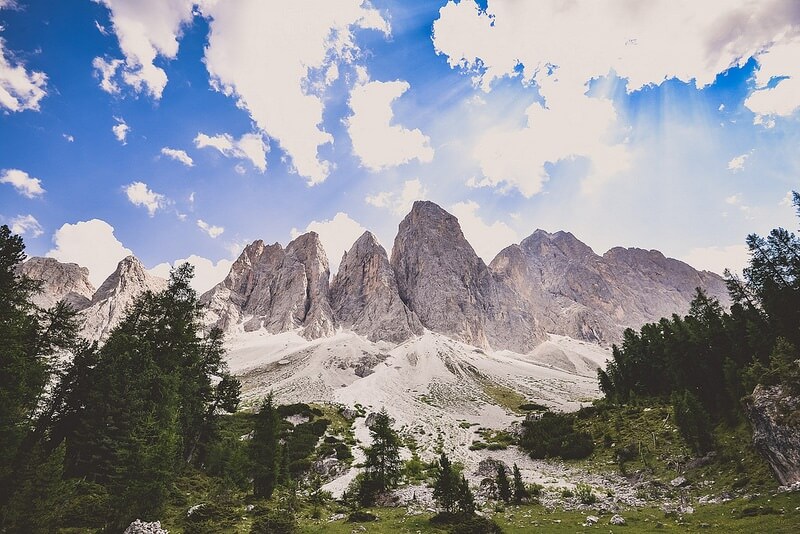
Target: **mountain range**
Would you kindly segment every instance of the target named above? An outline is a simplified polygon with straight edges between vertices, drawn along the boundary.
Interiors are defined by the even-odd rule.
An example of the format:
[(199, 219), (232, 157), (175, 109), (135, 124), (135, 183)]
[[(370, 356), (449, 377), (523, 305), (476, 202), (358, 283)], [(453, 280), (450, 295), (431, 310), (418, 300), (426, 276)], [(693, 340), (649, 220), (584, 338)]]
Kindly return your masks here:
[[(331, 278), (328, 260), (317, 233), (311, 232), (299, 236), (285, 247), (257, 240), (246, 246), (223, 280), (200, 297), (207, 308), (206, 321), (231, 334), (260, 331), (271, 334), (293, 331), (310, 340), (329, 337), (341, 330), (349, 330), (374, 342), (403, 343), (427, 330), (479, 348), (529, 353), (553, 334), (605, 345), (621, 340), (623, 331), (674, 313), (685, 314), (698, 286), (726, 305), (728, 296), (724, 280), (717, 274), (692, 268), (655, 250), (616, 247), (600, 256), (570, 233), (538, 230), (521, 242), (504, 248), (487, 266), (463, 235), (458, 219), (431, 201), (417, 201), (399, 226), (390, 257), (372, 233), (366, 231), (343, 256), (337, 273)], [(31, 258), (20, 267), (21, 274), (42, 282), (42, 292), (35, 297), (35, 304), (47, 308), (62, 298), (82, 313), (86, 338), (102, 340), (121, 318), (126, 306), (142, 291), (164, 289), (166, 280), (149, 274), (138, 259), (128, 255), (96, 291), (85, 268), (50, 258)]]

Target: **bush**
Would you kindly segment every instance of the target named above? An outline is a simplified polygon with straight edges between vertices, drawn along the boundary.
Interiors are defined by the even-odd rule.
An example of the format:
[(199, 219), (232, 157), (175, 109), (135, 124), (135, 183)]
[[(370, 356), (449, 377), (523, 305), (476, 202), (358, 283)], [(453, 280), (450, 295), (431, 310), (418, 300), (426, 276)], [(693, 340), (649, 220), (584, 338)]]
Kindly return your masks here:
[(570, 414), (564, 414), (545, 412), (540, 419), (532, 420), (526, 420), (523, 424), (523, 433), (520, 439), (520, 446), (529, 453), (532, 458), (540, 459), (551, 457), (559, 457), (563, 459), (578, 459), (587, 457), (594, 451), (594, 445), (591, 437), (588, 433), (576, 431), (574, 427), (575, 416)]
[(293, 513), (289, 510), (277, 509), (267, 509), (258, 507), (254, 511), (255, 518), (250, 531), (251, 534), (294, 534), (299, 531), (296, 519)]
[(493, 520), (472, 514), (468, 515), (443, 512), (431, 517), (430, 522), (435, 525), (443, 525), (448, 527), (447, 534), (502, 534), (502, 529)]
[(576, 486), (576, 493), (578, 498), (581, 503), (587, 505), (594, 504), (597, 500), (596, 495), (594, 494), (591, 486), (587, 484), (583, 483), (578, 483)]
[(348, 517), (347, 522), (354, 523), (371, 522), (378, 521), (379, 517), (371, 513), (359, 510), (350, 513)]

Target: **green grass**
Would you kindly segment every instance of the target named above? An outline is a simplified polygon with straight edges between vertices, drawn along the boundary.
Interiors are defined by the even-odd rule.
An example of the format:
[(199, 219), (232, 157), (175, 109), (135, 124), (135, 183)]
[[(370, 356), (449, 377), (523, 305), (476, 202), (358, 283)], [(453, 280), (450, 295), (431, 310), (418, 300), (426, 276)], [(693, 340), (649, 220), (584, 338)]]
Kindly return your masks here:
[(527, 400), (523, 395), (516, 391), (507, 387), (483, 379), (481, 383), (484, 394), (490, 398), (493, 403), (519, 415), (525, 413), (520, 407), (526, 404)]

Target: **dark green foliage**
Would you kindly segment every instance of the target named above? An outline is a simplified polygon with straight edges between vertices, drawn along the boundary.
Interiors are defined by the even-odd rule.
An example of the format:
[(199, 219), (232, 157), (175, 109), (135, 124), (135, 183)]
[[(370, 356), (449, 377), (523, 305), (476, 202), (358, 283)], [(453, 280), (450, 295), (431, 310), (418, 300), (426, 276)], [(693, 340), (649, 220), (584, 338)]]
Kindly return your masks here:
[(697, 454), (703, 454), (711, 449), (713, 442), (710, 417), (696, 396), (687, 390), (682, 393), (673, 393), (672, 400), (673, 412), (676, 424), (684, 439)]
[(271, 392), (263, 402), (255, 420), (255, 424), (251, 446), (251, 450), (253, 470), (253, 493), (258, 498), (270, 499), (277, 484), (279, 465), (279, 426), (280, 422), (277, 410), (273, 402), (273, 396)]
[(350, 513), (346, 522), (353, 523), (373, 522), (379, 519), (376, 515), (370, 513), (362, 510), (357, 510)]
[(502, 529), (491, 519), (474, 515), (461, 518), (449, 527), (448, 534), (474, 534), (478, 533), (485, 534), (502, 534)]
[(559, 457), (565, 459), (576, 459), (588, 457), (594, 449), (592, 438), (588, 433), (577, 431), (574, 427), (575, 415), (549, 412), (544, 412), (540, 418), (526, 420), (523, 424), (523, 433), (520, 439), (520, 446), (529, 453), (532, 458), (546, 458)]
[(474, 496), (465, 477), (462, 475), (457, 488), (457, 504), (458, 512), (463, 516), (471, 516), (475, 513), (476, 505)]
[(255, 517), (250, 532), (252, 534), (293, 534), (299, 531), (295, 516), (290, 510), (273, 508), (267, 508), (257, 507), (254, 511)]
[(185, 521), (184, 534), (212, 534), (229, 532), (234, 529), (238, 520), (240, 515), (234, 506), (229, 502), (221, 502), (215, 499), (209, 502), (202, 503), (202, 505), (196, 508), (186, 517)]
[(402, 471), (402, 463), (400, 459), (399, 451), (401, 444), (399, 437), (391, 425), (391, 420), (386, 410), (382, 409), (377, 415), (370, 431), (372, 439), (372, 445), (365, 450), (366, 458), (365, 471), (370, 479), (374, 480), (379, 491), (383, 492), (396, 486)]
[[(800, 390), (800, 368), (794, 363), (800, 356), (800, 256), (800, 237), (779, 227), (765, 237), (752, 234), (746, 240), (752, 258), (741, 279), (727, 271), (727, 285), (733, 303), (728, 313), (699, 289), (686, 317), (675, 316), (643, 327), (640, 332), (626, 331), (621, 346), (613, 348), (613, 360), (599, 375), (600, 388), (613, 402), (626, 403), (637, 397), (656, 397), (666, 401), (674, 394), (680, 395), (676, 407), (683, 408), (688, 418), (675, 414), (688, 433), (687, 439), (696, 451), (705, 450), (710, 446), (708, 436), (698, 429), (706, 411), (711, 423), (726, 422), (731, 424), (742, 418), (740, 399), (758, 383), (779, 384)], [(793, 198), (800, 215), (800, 196), (795, 192)], [(684, 391), (692, 392), (694, 399), (685, 399)], [(695, 406), (695, 400), (702, 406), (702, 411)]]
[(448, 457), (442, 451), (438, 464), (433, 486), (433, 495), (436, 502), (441, 509), (446, 513), (451, 514), (455, 513), (458, 507), (460, 481), (458, 472), (453, 467)]
[(515, 463), (513, 467), (513, 494), (514, 502), (518, 504), (529, 498), (529, 493), (522, 478), (521, 472), (516, 463)]
[(495, 481), (496, 485), (498, 498), (504, 502), (509, 503), (512, 497), (510, 482), (507, 475), (505, 466), (501, 463), (497, 467), (497, 472)]

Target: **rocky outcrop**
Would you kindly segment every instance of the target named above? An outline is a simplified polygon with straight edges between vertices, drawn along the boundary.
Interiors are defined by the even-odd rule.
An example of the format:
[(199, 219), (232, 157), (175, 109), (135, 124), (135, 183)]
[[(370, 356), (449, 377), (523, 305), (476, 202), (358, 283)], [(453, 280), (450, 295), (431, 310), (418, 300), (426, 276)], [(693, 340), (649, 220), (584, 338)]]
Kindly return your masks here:
[(331, 335), (335, 328), (335, 318), (329, 300), (329, 269), (327, 259), (317, 233), (309, 232), (290, 242), (285, 251), (280, 244), (266, 245), (260, 239), (248, 245), (233, 265), (227, 277), (200, 298), (208, 310), (207, 320), (214, 326), (227, 330), (255, 331), (262, 328), (271, 333), (276, 333), (299, 329), (308, 339)]
[(113, 328), (119, 324), (131, 303), (145, 291), (159, 292), (167, 288), (167, 280), (149, 274), (139, 260), (133, 256), (129, 256), (120, 261), (114, 273), (109, 276), (92, 296), (91, 304), (83, 310), (82, 315), (84, 319), (82, 331), (84, 336), (93, 340), (104, 340)]
[(349, 328), (373, 341), (383, 340), (395, 343), (399, 343), (423, 332), (423, 328), (417, 315), (406, 306), (400, 297), (396, 279), (385, 250), (371, 232), (365, 232), (344, 255), (330, 287), (331, 305), (337, 321), (342, 327)]
[(547, 332), (600, 343), (618, 342), (625, 328), (637, 328), (647, 322), (687, 312), (697, 286), (705, 289), (709, 295), (727, 304), (728, 299), (724, 279), (712, 273), (699, 272), (682, 262), (667, 258), (657, 251), (615, 248), (600, 256), (568, 232), (550, 233), (538, 230), (518, 245), (513, 245), (501, 251), (491, 264), (490, 268), (505, 302), (513, 302)]
[(792, 486), (800, 483), (800, 397), (787, 394), (781, 386), (766, 386), (758, 385), (746, 402), (747, 415), (753, 430), (753, 440), (755, 448), (766, 458), (780, 484), (784, 486)]
[(89, 280), (89, 270), (74, 263), (62, 263), (53, 258), (37, 257), (32, 257), (16, 269), (19, 274), (41, 283), (41, 291), (33, 295), (32, 300), (33, 304), (43, 309), (49, 309), (58, 302), (63, 300), (75, 310), (81, 310), (89, 306), (95, 289)]
[(465, 238), (456, 218), (432, 202), (416, 201), (410, 212), (400, 224), (393, 248), (391, 262), (397, 281), (400, 296), (409, 308), (415, 312), (424, 326), (432, 330), (476, 346), (488, 348), (490, 344), (487, 334), (487, 324), (494, 319), (499, 301), (494, 282), (487, 266), (477, 255)]

